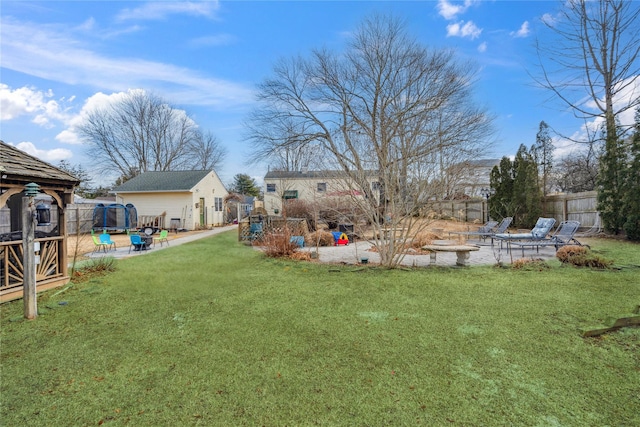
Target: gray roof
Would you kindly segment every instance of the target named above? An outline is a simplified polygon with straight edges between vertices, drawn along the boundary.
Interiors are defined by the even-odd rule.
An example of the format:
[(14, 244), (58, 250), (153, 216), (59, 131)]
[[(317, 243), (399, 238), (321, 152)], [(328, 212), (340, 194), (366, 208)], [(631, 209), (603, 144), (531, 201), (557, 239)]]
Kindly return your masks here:
[(468, 160), (462, 163), (464, 164), (473, 167), (480, 167), (493, 168), (493, 166), (498, 166), (500, 163), (501, 159), (479, 159), (475, 160)]
[(129, 180), (112, 190), (113, 193), (137, 192), (152, 192), (171, 191), (169, 192), (189, 191), (213, 170), (197, 170), (195, 171), (153, 171), (145, 172)]
[[(300, 179), (323, 178), (343, 178), (347, 176), (344, 171), (332, 170), (326, 170), (322, 171), (270, 171), (265, 175), (265, 179)], [(368, 176), (376, 176), (376, 171), (365, 171)]]
[(24, 152), (13, 146), (0, 141), (0, 165), (2, 168), (1, 174), (7, 176), (7, 181), (22, 182), (34, 181), (43, 184), (62, 184), (67, 187), (73, 187), (80, 182), (78, 178), (54, 166)]

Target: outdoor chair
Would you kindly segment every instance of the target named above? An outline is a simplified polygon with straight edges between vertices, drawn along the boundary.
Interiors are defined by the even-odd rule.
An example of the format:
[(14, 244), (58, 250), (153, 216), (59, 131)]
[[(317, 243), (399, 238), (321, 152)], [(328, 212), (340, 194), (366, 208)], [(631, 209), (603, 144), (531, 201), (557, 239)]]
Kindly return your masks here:
[(249, 236), (250, 240), (258, 240), (262, 239), (264, 235), (263, 228), (263, 224), (261, 223), (252, 223), (250, 226), (250, 234)]
[(94, 244), (94, 253), (100, 251), (98, 250), (103, 249), (106, 253), (108, 244), (101, 241), (94, 235), (92, 235), (92, 237)]
[(166, 242), (169, 247), (168, 236), (168, 230), (161, 230), (158, 238), (155, 239), (155, 242), (161, 244), (161, 248), (163, 246), (163, 242)]
[[(544, 239), (552, 229), (556, 222), (555, 218), (548, 218), (540, 217), (531, 231), (526, 233), (497, 233), (492, 236), (492, 246), (494, 238), (500, 241), (501, 247), (503, 242), (510, 242), (522, 240), (529, 241), (538, 241)], [(509, 250), (509, 245), (507, 249)]]
[(134, 234), (130, 234), (130, 242), (129, 253), (130, 253), (133, 246), (134, 250), (139, 251), (144, 250), (145, 244), (140, 235)]
[(522, 255), (524, 258), (524, 249), (528, 247), (535, 248), (538, 253), (541, 246), (554, 246), (556, 251), (561, 247), (570, 244), (582, 246), (582, 244), (574, 237), (580, 225), (579, 221), (562, 221), (551, 237), (539, 240), (525, 241), (513, 241), (508, 243), (521, 247), (522, 251)]
[(105, 252), (107, 248), (115, 250), (116, 250), (116, 243), (112, 240), (111, 239), (109, 234), (107, 233), (103, 233), (99, 235), (99, 239), (102, 244), (106, 245), (105, 248)]
[[(448, 234), (456, 234), (470, 236), (477, 236), (479, 241), (481, 238), (484, 242), (488, 238), (489, 238), (497, 234), (505, 233), (512, 221), (512, 217), (504, 217), (500, 223), (493, 221), (489, 221), (484, 225), (480, 227), (477, 231), (457, 232), (451, 232)], [(493, 239), (492, 242), (493, 245)]]
[[(489, 221), (484, 225), (480, 227), (477, 231), (457, 232), (451, 232), (448, 234), (456, 234), (470, 236), (477, 236), (479, 241), (481, 238), (484, 242), (488, 238), (492, 237), (496, 234), (501, 234), (506, 232), (512, 221), (512, 217), (505, 217), (499, 223), (495, 221)], [(493, 244), (493, 238), (492, 240), (492, 246)]]

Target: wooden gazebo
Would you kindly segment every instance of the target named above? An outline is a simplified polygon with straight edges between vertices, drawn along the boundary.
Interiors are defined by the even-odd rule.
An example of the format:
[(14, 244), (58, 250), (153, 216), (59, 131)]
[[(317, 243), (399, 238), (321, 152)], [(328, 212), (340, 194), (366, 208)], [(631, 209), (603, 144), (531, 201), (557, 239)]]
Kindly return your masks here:
[(35, 241), (39, 248), (39, 262), (36, 267), (36, 290), (40, 291), (63, 285), (69, 281), (67, 258), (67, 228), (65, 212), (66, 205), (72, 203), (74, 187), (79, 184), (79, 179), (12, 146), (0, 141), (0, 302), (21, 298), (23, 294), (24, 271), (23, 270), (22, 201), (26, 184), (32, 183), (39, 184), (39, 194), (35, 197), (50, 207), (50, 225), (35, 228)]

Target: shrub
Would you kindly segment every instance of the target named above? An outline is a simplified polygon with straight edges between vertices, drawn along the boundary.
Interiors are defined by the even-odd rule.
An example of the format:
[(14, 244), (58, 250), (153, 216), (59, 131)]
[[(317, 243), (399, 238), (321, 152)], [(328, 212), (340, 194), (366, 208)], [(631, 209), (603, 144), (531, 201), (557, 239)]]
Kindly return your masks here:
[(305, 244), (308, 246), (334, 246), (334, 239), (332, 233), (328, 231), (324, 230), (317, 230), (305, 236)]
[(289, 258), (293, 260), (304, 261), (310, 261), (311, 259), (311, 253), (306, 251), (297, 251), (290, 255)]
[(264, 248), (264, 251), (267, 256), (276, 258), (281, 257), (290, 257), (298, 250), (298, 245), (290, 241), (291, 233), (287, 231), (283, 233), (265, 233), (260, 243)]
[(441, 236), (431, 232), (426, 231), (418, 233), (412, 240), (411, 243), (411, 247), (416, 248), (421, 248), (421, 247), (432, 243), (433, 240), (441, 240)]
[(542, 271), (550, 268), (548, 264), (546, 264), (544, 260), (540, 259), (535, 259), (521, 258), (514, 261), (511, 268), (518, 270), (535, 271)]
[(313, 206), (309, 203), (303, 200), (297, 199), (291, 199), (286, 201), (286, 213), (288, 218), (298, 218), (305, 219), (307, 223), (308, 229), (315, 229), (314, 213)]
[(72, 280), (76, 282), (81, 282), (96, 276), (100, 276), (116, 270), (116, 262), (114, 257), (101, 257), (86, 261), (81, 267), (72, 272)]
[(561, 248), (557, 251), (556, 256), (563, 264), (570, 264), (579, 267), (587, 267), (603, 269), (609, 268), (613, 262), (591, 252), (587, 247), (574, 245), (569, 245)]

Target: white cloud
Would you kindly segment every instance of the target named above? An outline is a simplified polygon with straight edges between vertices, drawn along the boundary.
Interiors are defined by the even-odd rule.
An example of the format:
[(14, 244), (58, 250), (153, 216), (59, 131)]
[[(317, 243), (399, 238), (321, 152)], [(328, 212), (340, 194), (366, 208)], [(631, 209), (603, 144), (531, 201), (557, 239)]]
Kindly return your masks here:
[(530, 33), (529, 22), (525, 21), (521, 26), (519, 30), (514, 32), (510, 32), (511, 36), (518, 38), (522, 38), (527, 37)]
[[(23, 87), (13, 90), (8, 85), (0, 83), (0, 120), (5, 121), (12, 120), (21, 116), (32, 116), (32, 122), (40, 126), (47, 127), (52, 127), (52, 121), (60, 121), (64, 122), (69, 116), (67, 110), (62, 107), (57, 100), (49, 99), (53, 97), (52, 91), (43, 92), (31, 87)], [(64, 102), (63, 98), (60, 102)]]
[(462, 21), (461, 21), (447, 25), (447, 37), (456, 37), (469, 38), (472, 40), (480, 36), (483, 30), (479, 28), (471, 21), (466, 22)]
[[(104, 109), (121, 101), (127, 96), (133, 93), (145, 93), (144, 89), (132, 89), (125, 92), (119, 92), (108, 95), (101, 92), (96, 93), (87, 99), (79, 113), (70, 118), (67, 122), (67, 128), (54, 137), (57, 141), (68, 144), (83, 144), (82, 140), (77, 132), (77, 128), (88, 118), (90, 114), (96, 111)], [(184, 110), (174, 109), (177, 114), (188, 116)]]
[(217, 34), (219, 35), (206, 36), (194, 39), (190, 41), (190, 45), (195, 47), (206, 46), (220, 46), (232, 44), (236, 40), (235, 37), (229, 34)]
[(541, 20), (544, 24), (549, 26), (552, 27), (556, 25), (557, 19), (552, 15), (548, 13), (545, 13), (541, 18)]
[(473, 4), (479, 2), (476, 0), (466, 0), (462, 3), (458, 3), (454, 4), (446, 0), (439, 0), (437, 7), (439, 14), (447, 20), (451, 20), (455, 19), (460, 14), (464, 13)]
[(477, 48), (478, 52), (483, 53), (487, 51), (488, 46), (486, 42), (482, 42)]
[(170, 15), (178, 14), (182, 14), (195, 16), (212, 17), (219, 7), (218, 0), (206, 1), (157, 2), (159, 1), (146, 3), (142, 6), (131, 9), (123, 9), (118, 15), (116, 19), (119, 21), (134, 20), (161, 20)]
[(56, 163), (62, 160), (66, 160), (72, 158), (73, 154), (70, 150), (66, 149), (59, 148), (47, 150), (38, 149), (33, 143), (29, 142), (21, 142), (15, 145), (15, 147), (31, 155), (50, 163)]
[(161, 94), (172, 102), (181, 104), (218, 106), (228, 108), (253, 102), (253, 93), (252, 89), (230, 81), (214, 78), (189, 69), (159, 62), (148, 61), (132, 58), (112, 58), (97, 53), (86, 47), (84, 38), (75, 38), (65, 28), (19, 22), (9, 18), (2, 18), (0, 24), (0, 48), (2, 52), (2, 67), (41, 78), (73, 85), (86, 85), (113, 91), (125, 91), (132, 87), (144, 87)]

